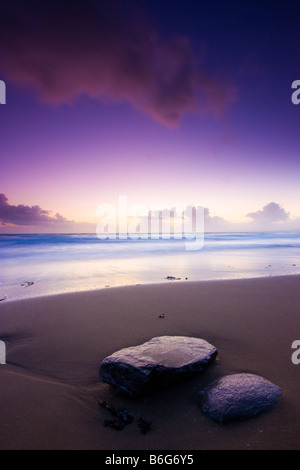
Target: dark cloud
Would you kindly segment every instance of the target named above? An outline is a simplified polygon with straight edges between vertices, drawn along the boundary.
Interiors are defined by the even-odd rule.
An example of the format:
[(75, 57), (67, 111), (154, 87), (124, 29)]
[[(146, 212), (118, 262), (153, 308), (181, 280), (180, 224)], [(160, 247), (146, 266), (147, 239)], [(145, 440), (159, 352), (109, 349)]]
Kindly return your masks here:
[(81, 222), (77, 222), (67, 219), (58, 213), (52, 216), (52, 211), (44, 210), (37, 205), (33, 206), (27, 206), (22, 204), (16, 205), (9, 204), (8, 199), (4, 194), (0, 194), (0, 229), (1, 233), (69, 233), (94, 233), (96, 228), (96, 224)]
[(258, 210), (258, 211), (247, 214), (247, 217), (250, 217), (255, 222), (268, 222), (273, 223), (287, 221), (289, 220), (289, 213), (283, 208), (278, 204), (274, 202), (270, 202), (270, 203), (264, 206), (262, 210)]
[(128, 101), (131, 105), (149, 115), (157, 121), (171, 127), (176, 126), (183, 115), (188, 112), (212, 112), (217, 115), (222, 113), (228, 103), (236, 98), (234, 89), (216, 78), (197, 68), (195, 55), (188, 40), (182, 37), (174, 37), (166, 41), (161, 41), (156, 31), (148, 24), (139, 10), (139, 2), (113, 0), (105, 1), (87, 0), (83, 2), (54, 0), (50, 1), (39, 0), (19, 1), (3, 0), (1, 6), (0, 28), (1, 32), (0, 52), (2, 70), (6, 77), (23, 85), (30, 85), (38, 89), (44, 101), (52, 104), (69, 103), (82, 94), (101, 100)]
[(4, 194), (0, 194), (0, 224), (5, 226), (5, 225), (28, 226), (51, 226), (67, 222), (65, 218), (59, 214), (56, 214), (53, 218), (50, 214), (50, 211), (44, 210), (37, 206), (15, 205), (11, 205), (8, 203), (8, 199)]

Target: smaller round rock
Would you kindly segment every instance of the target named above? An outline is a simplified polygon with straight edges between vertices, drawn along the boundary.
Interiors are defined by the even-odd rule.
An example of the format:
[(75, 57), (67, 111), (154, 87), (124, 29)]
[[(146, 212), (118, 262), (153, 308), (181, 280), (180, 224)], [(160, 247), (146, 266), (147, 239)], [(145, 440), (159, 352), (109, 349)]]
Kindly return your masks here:
[(282, 395), (282, 390), (277, 386), (262, 377), (252, 374), (237, 374), (222, 377), (210, 384), (203, 390), (199, 392), (198, 401), (204, 414), (219, 423), (224, 423), (229, 421), (242, 420), (260, 415), (262, 413), (270, 411), (278, 401), (278, 397)]

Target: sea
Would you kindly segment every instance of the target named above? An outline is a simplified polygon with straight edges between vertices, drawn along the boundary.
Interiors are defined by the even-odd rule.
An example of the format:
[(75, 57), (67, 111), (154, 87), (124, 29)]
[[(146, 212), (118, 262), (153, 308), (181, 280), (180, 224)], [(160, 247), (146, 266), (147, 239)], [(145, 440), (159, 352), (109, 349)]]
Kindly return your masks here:
[(188, 249), (186, 239), (163, 238), (153, 239), (110, 239), (102, 240), (93, 234), (44, 234), (0, 235), (0, 301), (12, 301), (33, 297), (123, 286), (144, 284), (199, 281), (293, 275), (300, 274), (300, 231), (288, 232), (220, 233), (205, 233), (203, 247), (196, 249)]

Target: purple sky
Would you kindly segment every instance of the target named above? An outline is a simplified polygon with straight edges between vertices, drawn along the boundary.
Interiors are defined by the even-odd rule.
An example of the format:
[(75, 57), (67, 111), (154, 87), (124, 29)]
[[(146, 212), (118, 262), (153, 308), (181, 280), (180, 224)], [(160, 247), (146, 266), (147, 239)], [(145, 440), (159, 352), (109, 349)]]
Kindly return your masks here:
[(26, 2), (0, 0), (0, 80), (5, 80), (7, 91), (6, 104), (0, 106), (0, 141), (1, 163), (0, 186), (0, 229), (2, 233), (62, 231), (94, 231), (97, 223), (96, 210), (100, 203), (118, 204), (119, 195), (126, 195), (130, 204), (200, 204), (207, 208), (207, 228), (213, 230), (300, 229), (300, 138), (300, 106), (292, 104), (292, 82), (300, 78), (296, 57), (300, 48), (300, 32), (297, 1), (277, 2), (264, 0), (248, 2), (232, 1), (98, 1), (91, 0), (66, 2), (30, 0)]

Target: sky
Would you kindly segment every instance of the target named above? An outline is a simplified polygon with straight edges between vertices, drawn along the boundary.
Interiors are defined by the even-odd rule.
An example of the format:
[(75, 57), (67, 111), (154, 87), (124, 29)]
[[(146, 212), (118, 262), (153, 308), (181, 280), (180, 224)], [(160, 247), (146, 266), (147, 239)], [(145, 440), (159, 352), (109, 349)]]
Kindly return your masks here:
[(300, 229), (300, 105), (292, 103), (292, 83), (300, 78), (298, 55), (300, 47), (299, 1), (254, 0), (245, 2), (230, 0), (150, 0), (18, 1), (0, 0), (0, 78), (6, 85), (5, 104), (0, 104), (0, 233), (95, 232), (98, 221), (97, 206), (107, 203), (117, 207), (120, 196), (127, 196), (128, 204), (161, 205), (185, 204), (205, 207), (206, 229), (215, 231), (286, 230)]

